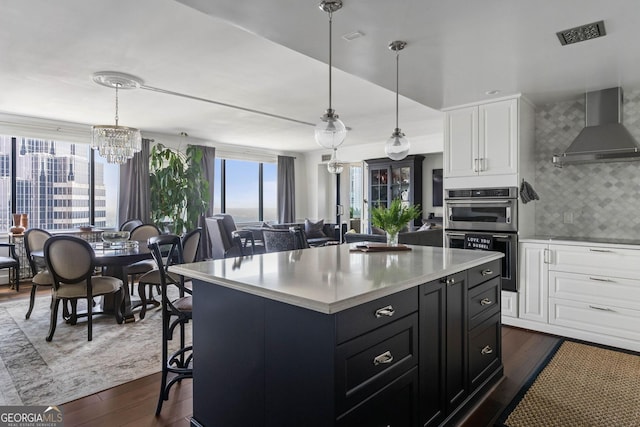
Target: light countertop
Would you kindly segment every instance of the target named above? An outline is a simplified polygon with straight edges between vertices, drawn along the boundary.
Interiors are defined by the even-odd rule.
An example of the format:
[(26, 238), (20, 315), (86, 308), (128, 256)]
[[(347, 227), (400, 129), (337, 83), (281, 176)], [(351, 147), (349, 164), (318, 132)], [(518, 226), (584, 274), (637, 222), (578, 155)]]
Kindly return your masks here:
[(498, 252), (451, 249), (435, 247), (411, 246), (412, 251), (371, 253), (350, 252), (351, 245), (339, 245), (293, 251), (279, 252), (240, 258), (232, 258), (171, 266), (170, 271), (196, 279), (328, 314), (333, 313), (486, 263), (500, 258), (504, 255)]

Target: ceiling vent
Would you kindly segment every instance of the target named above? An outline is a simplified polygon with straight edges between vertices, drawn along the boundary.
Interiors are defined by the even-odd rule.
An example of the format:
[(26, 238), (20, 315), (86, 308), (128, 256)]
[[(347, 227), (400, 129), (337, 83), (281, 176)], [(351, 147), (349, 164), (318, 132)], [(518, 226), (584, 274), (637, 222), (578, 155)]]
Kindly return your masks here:
[(556, 33), (559, 40), (562, 45), (572, 44), (596, 38), (606, 35), (604, 20), (584, 25), (561, 31)]

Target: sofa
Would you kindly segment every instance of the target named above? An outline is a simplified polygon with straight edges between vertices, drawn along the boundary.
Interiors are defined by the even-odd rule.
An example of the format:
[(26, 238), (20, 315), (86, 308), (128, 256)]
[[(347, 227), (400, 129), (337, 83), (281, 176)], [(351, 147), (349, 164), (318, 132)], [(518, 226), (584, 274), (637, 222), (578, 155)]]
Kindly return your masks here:
[[(443, 247), (443, 228), (434, 228), (421, 231), (416, 231), (402, 232), (398, 234), (398, 243), (412, 245), (426, 246)], [(364, 241), (386, 243), (386, 235), (378, 234), (346, 233), (344, 236), (346, 243), (362, 242)]]
[[(285, 223), (265, 225), (261, 228), (283, 229), (298, 228), (301, 230), (305, 231), (305, 234), (307, 242), (310, 246), (322, 246), (328, 243), (328, 242), (339, 241), (339, 230), (336, 223), (324, 223), (321, 229), (321, 233), (309, 234), (305, 226), (305, 222), (293, 222), (291, 223)], [(255, 233), (259, 229), (252, 229)]]

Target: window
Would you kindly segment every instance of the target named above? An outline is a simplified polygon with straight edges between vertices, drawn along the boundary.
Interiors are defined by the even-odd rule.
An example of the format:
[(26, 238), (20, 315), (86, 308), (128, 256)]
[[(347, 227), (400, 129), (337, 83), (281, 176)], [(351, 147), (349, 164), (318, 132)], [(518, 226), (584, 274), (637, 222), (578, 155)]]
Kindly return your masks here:
[[(100, 227), (116, 227), (118, 223), (117, 213), (119, 181), (119, 166), (106, 163), (103, 159), (96, 155), (92, 171), (92, 151), (89, 144), (72, 143), (54, 140), (24, 137), (0, 136), (0, 176), (3, 178), (0, 183), (0, 202), (9, 208), (0, 213), (0, 229), (7, 230), (10, 226), (9, 212), (25, 213), (29, 214), (29, 226), (52, 230), (72, 229), (82, 225), (93, 224)], [(15, 170), (12, 170), (12, 154), (15, 154)], [(94, 200), (90, 200), (93, 192)], [(92, 173), (94, 179), (92, 188)]]
[(263, 221), (272, 221), (277, 219), (277, 164), (231, 159), (215, 158), (215, 172), (213, 193), (214, 203), (214, 213), (224, 212), (233, 216), (236, 223), (241, 223)]

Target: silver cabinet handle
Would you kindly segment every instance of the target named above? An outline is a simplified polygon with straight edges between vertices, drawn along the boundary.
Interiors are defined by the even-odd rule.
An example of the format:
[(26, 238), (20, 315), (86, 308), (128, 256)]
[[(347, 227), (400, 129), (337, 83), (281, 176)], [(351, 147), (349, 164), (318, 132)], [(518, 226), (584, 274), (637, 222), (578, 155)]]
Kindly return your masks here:
[(493, 352), (493, 350), (490, 346), (486, 345), (481, 351), (481, 354), (485, 355), (494, 353)]
[(484, 171), (487, 170), (486, 167), (486, 159), (484, 158), (480, 158), (479, 161), (479, 165), (480, 165), (479, 169), (480, 171)]
[(610, 253), (614, 251), (603, 249), (597, 249), (589, 248), (589, 251), (593, 252)]
[(482, 306), (487, 306), (493, 304), (493, 303), (494, 302), (487, 298), (485, 298), (481, 300), (480, 303)]
[(477, 158), (475, 159), (474, 160), (474, 169), (473, 167), (474, 172), (479, 172), (478, 165), (479, 159)]
[(601, 307), (590, 305), (589, 304), (589, 308), (601, 311), (611, 312), (615, 312), (616, 311), (610, 308)]
[(615, 283), (615, 281), (610, 279), (603, 278), (589, 277), (589, 279), (593, 281), (606, 282), (611, 283)]
[(493, 273), (494, 272), (490, 269), (484, 269), (486, 270), (482, 270), (481, 273), (482, 276), (492, 275)]
[(393, 357), (390, 351), (387, 351), (377, 356), (373, 359), (373, 364), (377, 366), (377, 365), (390, 363), (393, 361)]
[(394, 307), (393, 309), (392, 305), (388, 305), (388, 306), (378, 309), (375, 312), (375, 318), (379, 318), (383, 316), (390, 317), (395, 313)]

